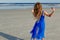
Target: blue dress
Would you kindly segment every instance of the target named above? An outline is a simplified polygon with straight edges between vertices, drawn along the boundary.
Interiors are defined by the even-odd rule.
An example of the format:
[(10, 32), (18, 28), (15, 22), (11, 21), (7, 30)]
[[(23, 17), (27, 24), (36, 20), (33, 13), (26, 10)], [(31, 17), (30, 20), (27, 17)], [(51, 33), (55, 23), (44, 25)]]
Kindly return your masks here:
[(41, 39), (45, 37), (44, 35), (45, 29), (45, 24), (44, 17), (45, 19), (44, 12), (43, 10), (42, 13), (42, 14), (39, 20), (36, 21), (31, 32), (30, 33), (32, 34), (31, 38), (34, 38)]

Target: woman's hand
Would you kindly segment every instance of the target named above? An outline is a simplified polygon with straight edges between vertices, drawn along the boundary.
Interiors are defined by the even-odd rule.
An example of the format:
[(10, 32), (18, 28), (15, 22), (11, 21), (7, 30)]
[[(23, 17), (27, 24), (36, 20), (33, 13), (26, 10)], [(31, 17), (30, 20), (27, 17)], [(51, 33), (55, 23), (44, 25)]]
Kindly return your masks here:
[(54, 12), (55, 12), (55, 8), (51, 7), (51, 11)]
[(49, 17), (51, 17), (51, 15), (55, 12), (55, 8), (51, 7), (51, 14), (50, 12)]

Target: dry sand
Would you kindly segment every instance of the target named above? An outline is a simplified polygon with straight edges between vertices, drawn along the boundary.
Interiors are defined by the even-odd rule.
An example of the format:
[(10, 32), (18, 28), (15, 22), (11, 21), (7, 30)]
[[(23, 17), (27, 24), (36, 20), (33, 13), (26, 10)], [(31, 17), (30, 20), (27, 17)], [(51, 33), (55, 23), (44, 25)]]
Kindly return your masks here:
[[(0, 40), (30, 40), (30, 36), (31, 36), (30, 32), (33, 26), (35, 21), (33, 20), (33, 16), (31, 12), (31, 9), (9, 9), (11, 10), (8, 9), (6, 10), (0, 10)], [(60, 8), (56, 8), (56, 10), (54, 14), (51, 18), (47, 17), (45, 18), (46, 26), (45, 34), (46, 36), (45, 40), (60, 40)], [(47, 10), (49, 9), (45, 9), (43, 10)]]

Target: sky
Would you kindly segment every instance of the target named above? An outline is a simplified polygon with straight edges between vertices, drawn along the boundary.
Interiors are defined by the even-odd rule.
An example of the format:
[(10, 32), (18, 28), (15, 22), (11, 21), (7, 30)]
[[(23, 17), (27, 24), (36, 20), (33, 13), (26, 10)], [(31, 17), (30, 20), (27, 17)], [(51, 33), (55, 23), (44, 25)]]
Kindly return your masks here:
[(0, 3), (33, 3), (37, 2), (46, 3), (60, 3), (60, 0), (0, 0)]

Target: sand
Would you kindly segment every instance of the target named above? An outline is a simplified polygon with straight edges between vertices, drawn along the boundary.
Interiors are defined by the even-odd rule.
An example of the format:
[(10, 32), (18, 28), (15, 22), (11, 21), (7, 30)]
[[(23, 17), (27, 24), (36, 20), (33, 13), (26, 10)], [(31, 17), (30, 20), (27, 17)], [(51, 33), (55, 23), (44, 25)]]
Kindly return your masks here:
[[(33, 9), (9, 9), (11, 10), (7, 9), (3, 9), (5, 10), (0, 10), (0, 40), (30, 40), (31, 35), (30, 32), (33, 27), (35, 20), (33, 20), (33, 16), (31, 10)], [(56, 8), (56, 10), (53, 16), (51, 17), (45, 17), (45, 21), (46, 25), (45, 34), (46, 38), (45, 36), (45, 40), (59, 40), (60, 38), (60, 8)], [(44, 9), (44, 10), (48, 10), (49, 11), (48, 9)]]

